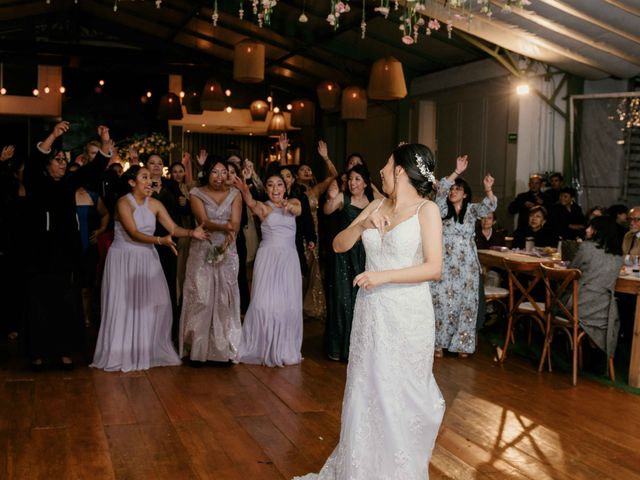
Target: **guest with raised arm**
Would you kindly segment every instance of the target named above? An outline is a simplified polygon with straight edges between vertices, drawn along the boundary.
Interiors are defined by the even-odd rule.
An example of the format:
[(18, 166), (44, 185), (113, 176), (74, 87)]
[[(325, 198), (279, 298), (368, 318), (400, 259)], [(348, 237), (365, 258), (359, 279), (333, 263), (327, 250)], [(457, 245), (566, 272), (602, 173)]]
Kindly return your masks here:
[(455, 170), (448, 176), (441, 179), (436, 196), (436, 202), (443, 218), (444, 262), (441, 279), (431, 285), (434, 304), (436, 327), (436, 356), (442, 356), (443, 349), (457, 353), (461, 358), (475, 352), (480, 267), (475, 242), (475, 226), (478, 219), (486, 216), (497, 208), (497, 199), (491, 190), (495, 179), (488, 173), (483, 180), (485, 196), (481, 203), (472, 203), (472, 192), (468, 183), (459, 176), (468, 168), (468, 160), (466, 155), (457, 158)]
[(28, 255), (26, 268), (28, 273), (27, 296), (27, 342), (32, 368), (40, 370), (46, 357), (61, 363), (64, 369), (73, 368), (72, 351), (83, 335), (84, 325), (80, 320), (82, 318), (78, 276), (82, 249), (76, 211), (75, 192), (81, 186), (96, 182), (109, 163), (110, 151), (109, 129), (104, 126), (97, 127), (101, 142), (101, 149), (96, 155), (94, 161), (72, 173), (67, 172), (67, 157), (59, 145), (62, 135), (69, 130), (69, 122), (61, 121), (55, 125), (52, 131), (37, 147), (33, 156), (25, 165), (24, 181), (28, 222), (26, 234)]
[[(351, 282), (354, 277), (364, 271), (366, 259), (363, 243), (357, 240), (348, 251), (337, 253), (333, 256), (333, 261), (327, 273), (332, 276), (328, 283), (329, 288), (327, 294), (328, 307), (324, 338), (326, 355), (331, 359), (337, 361), (347, 361), (349, 354), (349, 347), (354, 307), (359, 287)], [(341, 193), (336, 183), (332, 183), (327, 193), (327, 200), (324, 206), (324, 214), (329, 215), (339, 210), (340, 226), (342, 230), (348, 227), (369, 204), (371, 200), (366, 194), (367, 189), (371, 182), (368, 170), (362, 165), (355, 165), (348, 173), (348, 189)]]
[[(103, 279), (101, 304), (102, 318), (92, 367), (112, 371), (128, 371), (143, 370), (158, 366), (180, 365), (180, 360), (171, 342), (172, 310), (168, 288), (155, 245), (165, 246), (176, 256), (177, 250), (173, 238), (190, 237), (200, 240), (206, 240), (208, 235), (201, 225), (192, 230), (177, 226), (160, 201), (152, 198), (152, 176), (147, 168), (136, 165), (126, 171), (121, 178), (130, 191), (117, 201), (116, 209), (114, 242), (108, 251)], [(168, 233), (162, 237), (155, 235), (156, 221), (160, 222)]]
[(300, 267), (295, 245), (296, 218), (302, 211), (300, 202), (296, 199), (287, 199), (285, 181), (280, 175), (274, 173), (266, 178), (265, 187), (268, 199), (265, 203), (254, 199), (248, 186), (243, 179), (236, 178), (235, 185), (242, 194), (244, 201), (261, 221), (262, 239), (256, 255), (253, 272), (251, 299), (244, 321), (241, 340), (237, 357), (238, 362), (279, 367), (301, 363), (301, 353), (303, 321), (302, 316), (302, 279), (300, 275)]

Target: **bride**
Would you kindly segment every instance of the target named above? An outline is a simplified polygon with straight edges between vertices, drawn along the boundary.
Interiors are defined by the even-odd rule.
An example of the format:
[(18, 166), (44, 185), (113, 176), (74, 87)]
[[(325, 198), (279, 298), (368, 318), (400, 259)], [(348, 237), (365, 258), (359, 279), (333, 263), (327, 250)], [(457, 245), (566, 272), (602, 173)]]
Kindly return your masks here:
[(345, 252), (361, 237), (364, 244), (367, 258), (365, 272), (355, 277), (354, 283), (360, 287), (355, 306), (339, 443), (319, 473), (294, 478), (300, 480), (423, 480), (428, 479), (428, 465), (444, 411), (444, 402), (432, 373), (434, 350), (434, 316), (428, 281), (439, 279), (442, 267), (442, 228), (439, 208), (425, 197), (433, 190), (435, 161), (430, 150), (421, 144), (405, 144), (396, 148), (381, 172), (383, 190), (390, 198), (374, 201), (343, 231), (334, 239), (333, 246), (336, 252)]

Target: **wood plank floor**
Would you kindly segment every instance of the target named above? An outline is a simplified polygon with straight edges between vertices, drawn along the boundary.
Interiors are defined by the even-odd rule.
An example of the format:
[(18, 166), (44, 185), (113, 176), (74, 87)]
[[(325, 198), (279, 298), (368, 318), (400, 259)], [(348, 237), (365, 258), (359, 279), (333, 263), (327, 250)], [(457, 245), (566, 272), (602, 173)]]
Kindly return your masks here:
[[(346, 365), (325, 360), (321, 353), (321, 325), (317, 322), (305, 322), (305, 361), (299, 366), (276, 369), (248, 366), (190, 368), (183, 366), (125, 374), (99, 372), (83, 366), (72, 372), (48, 371), (35, 374), (6, 361), (0, 370), (0, 479), (213, 479), (218, 480), (289, 479), (295, 475), (319, 469), (339, 438), (341, 404)], [(596, 479), (627, 480), (640, 479), (640, 398), (626, 393), (581, 379), (574, 389), (567, 373), (537, 373), (529, 363), (512, 357), (504, 367), (495, 364), (487, 347), (465, 361), (450, 356), (436, 361), (435, 374), (448, 406), (430, 467), (431, 479)]]

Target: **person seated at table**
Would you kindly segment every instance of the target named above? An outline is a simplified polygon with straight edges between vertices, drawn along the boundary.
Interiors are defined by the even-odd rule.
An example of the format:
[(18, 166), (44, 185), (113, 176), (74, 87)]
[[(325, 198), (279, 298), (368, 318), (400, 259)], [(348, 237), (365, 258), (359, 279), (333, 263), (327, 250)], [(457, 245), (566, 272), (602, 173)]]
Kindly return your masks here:
[(587, 222), (590, 222), (593, 218), (597, 216), (601, 216), (605, 215), (605, 209), (599, 206), (594, 206), (592, 207), (586, 211), (585, 216), (587, 220)]
[(575, 203), (576, 192), (574, 188), (568, 187), (560, 189), (559, 199), (552, 209), (550, 222), (557, 235), (564, 240), (573, 240), (583, 237), (587, 222), (580, 206)]
[(629, 222), (629, 231), (624, 236), (622, 243), (622, 254), (627, 255), (640, 255), (640, 206), (635, 206), (629, 212), (628, 220)]
[(548, 197), (543, 194), (541, 190), (542, 184), (542, 177), (537, 174), (532, 174), (529, 179), (529, 190), (525, 192), (518, 194), (514, 200), (508, 205), (508, 212), (513, 215), (518, 214), (517, 228), (518, 230), (526, 228), (529, 210), (534, 207), (539, 206), (545, 207), (548, 211), (551, 205), (549, 203)]
[(480, 218), (476, 226), (475, 239), (477, 249), (489, 249), (494, 246), (505, 246), (505, 231), (501, 229), (496, 228), (496, 218), (494, 212), (490, 212), (485, 216)]
[(547, 205), (555, 205), (558, 201), (563, 188), (564, 188), (564, 178), (562, 174), (558, 172), (553, 172), (549, 177), (549, 188), (543, 192), (547, 200)]
[[(603, 351), (607, 353), (607, 358), (612, 357), (615, 351), (620, 327), (617, 305), (614, 294), (616, 284), (623, 262), (622, 252), (615, 220), (609, 216), (602, 216), (593, 218), (586, 230), (586, 240), (579, 245), (576, 255), (568, 267), (579, 269), (582, 273), (579, 283), (579, 291), (578, 308), (580, 324), (592, 341)], [(565, 303), (570, 310), (572, 307), (572, 298), (568, 297)]]
[(528, 224), (523, 228), (517, 229), (514, 233), (513, 247), (516, 248), (524, 249), (526, 245), (526, 239), (530, 237), (534, 240), (535, 247), (554, 247), (557, 245), (558, 237), (547, 222), (547, 210), (541, 206), (535, 206), (528, 211)]

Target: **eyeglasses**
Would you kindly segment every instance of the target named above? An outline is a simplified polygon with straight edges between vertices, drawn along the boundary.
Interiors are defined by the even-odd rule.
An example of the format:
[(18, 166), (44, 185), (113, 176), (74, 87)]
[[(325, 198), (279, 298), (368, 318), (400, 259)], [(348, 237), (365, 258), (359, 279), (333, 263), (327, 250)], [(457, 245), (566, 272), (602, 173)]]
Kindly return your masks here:
[(629, 221), (632, 222), (640, 222), (640, 217), (629, 217)]
[(60, 163), (67, 163), (67, 158), (65, 157), (59, 157), (57, 156), (52, 159), (52, 160), (57, 162)]

